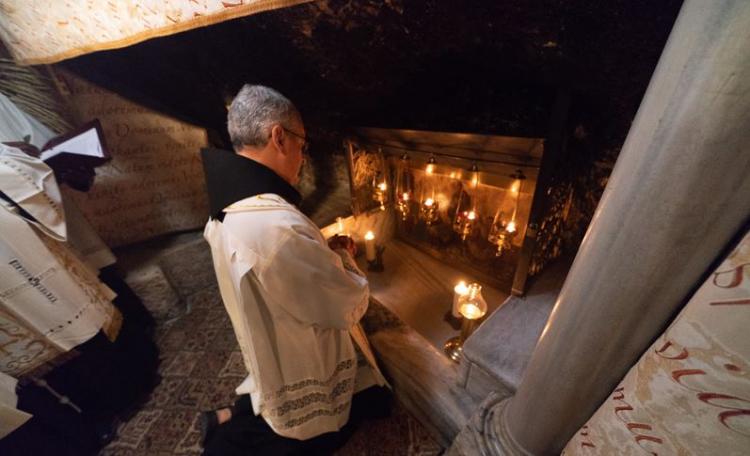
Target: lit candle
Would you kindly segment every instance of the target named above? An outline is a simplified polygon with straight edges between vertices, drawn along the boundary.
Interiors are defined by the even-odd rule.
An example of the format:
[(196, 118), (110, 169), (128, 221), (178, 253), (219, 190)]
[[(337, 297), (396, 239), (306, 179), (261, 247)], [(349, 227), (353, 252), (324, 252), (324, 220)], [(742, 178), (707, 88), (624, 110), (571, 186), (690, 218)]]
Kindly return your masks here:
[(431, 198), (427, 198), (424, 202), (424, 204), (426, 207), (430, 207), (433, 206), (434, 202), (435, 201)]
[(475, 211), (469, 211), (467, 215), (468, 220), (470, 220), (472, 221), (476, 219), (476, 215)]
[(458, 306), (459, 304), (459, 299), (463, 296), (467, 295), (469, 291), (465, 281), (460, 281), (454, 288), (454, 294), (452, 308), (452, 313), (454, 317), (459, 318), (461, 317)]
[(373, 231), (368, 231), (365, 235), (365, 246), (366, 260), (369, 262), (375, 261), (376, 257), (375, 240), (374, 242), (375, 237)]
[(507, 225), (506, 227), (506, 231), (509, 233), (514, 233), (516, 230), (516, 225), (515, 221), (511, 220)]
[(387, 186), (385, 182), (380, 182), (382, 183), (378, 184), (378, 187), (381, 191), (385, 191), (387, 188)]
[(409, 194), (405, 192), (406, 193), (403, 193), (402, 197), (403, 201), (408, 201), (409, 199)]

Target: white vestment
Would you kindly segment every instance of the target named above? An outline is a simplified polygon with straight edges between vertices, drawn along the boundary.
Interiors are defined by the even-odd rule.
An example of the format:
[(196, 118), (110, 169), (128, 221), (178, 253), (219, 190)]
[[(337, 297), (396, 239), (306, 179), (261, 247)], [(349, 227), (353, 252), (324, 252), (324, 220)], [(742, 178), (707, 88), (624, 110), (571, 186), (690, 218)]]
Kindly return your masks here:
[[(375, 384), (385, 384), (361, 327), (358, 322), (367, 309), (369, 294), (367, 281), (347, 253), (332, 251), (314, 223), (277, 194), (263, 194), (241, 200), (226, 208), (223, 222), (212, 219), (206, 225), (204, 235), (210, 245), (221, 294), (238, 339), (249, 376), (237, 389), (237, 394), (250, 394), (255, 414), (261, 415), (277, 434), (290, 438), (307, 439), (340, 429), (347, 422), (353, 393)], [(357, 363), (358, 353), (353, 341), (366, 361), (358, 372)]]
[[(93, 337), (102, 327), (106, 333), (114, 319), (119, 327), (121, 316), (111, 303), (116, 294), (97, 279), (96, 272), (83, 263), (64, 243), (67, 234), (64, 211), (60, 194), (51, 169), (41, 161), (13, 148), (0, 144), (0, 189), (11, 201), (0, 198), (0, 312), (11, 316), (24, 326), (61, 351), (67, 351)], [(7, 359), (7, 349), (0, 356), (0, 368)]]
[[(0, 191), (12, 201), (0, 200), (0, 439), (27, 421), (32, 415), (16, 408), (17, 400), (15, 389), (17, 381), (11, 375), (22, 376), (91, 338), (102, 328), (111, 339), (116, 335), (122, 318), (119, 312), (111, 303), (116, 294), (97, 279), (97, 270), (115, 262), (113, 254), (84, 218), (72, 199), (67, 197), (58, 186), (51, 169), (40, 160), (29, 156), (15, 148), (0, 144)], [(18, 108), (0, 92), (0, 142), (25, 140), (36, 147), (41, 147), (56, 135), (52, 131)], [(23, 217), (19, 207), (34, 219)]]

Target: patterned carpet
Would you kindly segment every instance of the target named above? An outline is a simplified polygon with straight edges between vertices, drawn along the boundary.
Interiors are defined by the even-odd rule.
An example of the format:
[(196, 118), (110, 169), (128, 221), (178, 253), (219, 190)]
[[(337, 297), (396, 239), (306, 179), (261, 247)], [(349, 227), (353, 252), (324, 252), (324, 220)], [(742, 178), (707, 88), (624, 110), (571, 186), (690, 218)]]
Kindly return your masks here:
[[(162, 380), (144, 405), (119, 426), (117, 438), (100, 453), (107, 456), (146, 455), (198, 455), (201, 451), (197, 426), (198, 412), (233, 403), (234, 389), (244, 378), (245, 371), (238, 345), (215, 285), (211, 285), (186, 296), (187, 311), (183, 316), (170, 322), (162, 320), (157, 329), (156, 335), (161, 354), (160, 372)], [(390, 418), (370, 421), (362, 425), (347, 444), (336, 454), (340, 456), (367, 455), (403, 455), (426, 456), (438, 455), (443, 451), (422, 426), (402, 408), (396, 405)]]

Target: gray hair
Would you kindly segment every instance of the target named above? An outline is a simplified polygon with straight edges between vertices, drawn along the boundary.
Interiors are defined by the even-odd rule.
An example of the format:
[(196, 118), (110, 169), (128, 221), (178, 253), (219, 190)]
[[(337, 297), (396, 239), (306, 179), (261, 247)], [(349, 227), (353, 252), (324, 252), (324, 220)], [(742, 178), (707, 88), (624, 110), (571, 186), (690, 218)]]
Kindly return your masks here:
[(245, 84), (232, 101), (228, 111), (227, 126), (229, 135), (234, 149), (238, 150), (245, 146), (265, 146), (270, 136), (272, 127), (277, 124), (288, 126), (296, 119), (301, 120), (297, 110), (291, 101), (275, 90), (265, 86)]

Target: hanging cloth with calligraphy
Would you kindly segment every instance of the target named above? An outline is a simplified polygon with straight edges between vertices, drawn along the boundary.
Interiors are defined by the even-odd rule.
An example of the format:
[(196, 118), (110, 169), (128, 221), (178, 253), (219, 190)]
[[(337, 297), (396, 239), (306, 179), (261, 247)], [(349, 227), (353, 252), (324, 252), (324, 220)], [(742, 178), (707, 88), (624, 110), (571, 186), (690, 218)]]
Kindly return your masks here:
[(163, 1), (125, 0), (94, 2), (87, 0), (71, 0), (55, 2), (36, 2), (25, 0), (0, 0), (0, 37), (17, 62), (26, 65), (33, 64), (52, 63), (97, 51), (125, 47), (153, 38), (172, 34), (262, 12), (309, 2), (311, 0), (179, 0)]
[(701, 286), (668, 328), (641, 357), (601, 406), (565, 447), (562, 455), (696, 455), (747, 455), (750, 448), (750, 283), (750, 233), (746, 233), (742, 241)]

